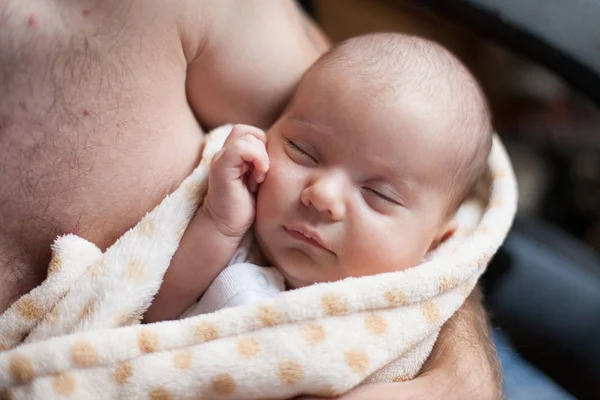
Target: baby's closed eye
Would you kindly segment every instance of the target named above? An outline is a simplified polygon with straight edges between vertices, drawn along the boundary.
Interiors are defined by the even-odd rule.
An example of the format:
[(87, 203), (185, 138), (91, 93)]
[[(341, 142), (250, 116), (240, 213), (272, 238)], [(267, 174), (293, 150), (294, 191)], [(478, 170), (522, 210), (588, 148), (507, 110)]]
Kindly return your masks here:
[(310, 150), (307, 145), (301, 142), (297, 141), (293, 141), (288, 138), (284, 139), (286, 146), (294, 152), (300, 157), (302, 157), (306, 161), (314, 164), (318, 164), (318, 161), (315, 156), (312, 155)]
[(362, 194), (365, 201), (370, 207), (379, 212), (388, 212), (393, 209), (404, 206), (402, 199), (396, 192), (391, 189), (384, 187), (363, 186), (361, 189)]

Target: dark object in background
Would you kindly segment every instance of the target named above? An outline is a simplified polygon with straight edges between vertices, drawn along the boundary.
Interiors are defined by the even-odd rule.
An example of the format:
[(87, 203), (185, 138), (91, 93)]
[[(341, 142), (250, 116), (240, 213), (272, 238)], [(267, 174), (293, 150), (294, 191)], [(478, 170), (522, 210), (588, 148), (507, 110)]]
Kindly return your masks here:
[(574, 88), (600, 106), (600, 52), (597, 47), (600, 42), (600, 30), (596, 28), (600, 15), (600, 3), (586, 0), (549, 0), (542, 3), (536, 0), (468, 0), (458, 1), (436, 0), (423, 0), (418, 3), (445, 17), (459, 22), (463, 26), (501, 44), (513, 52), (521, 55), (525, 58), (546, 66), (560, 76)]
[(520, 218), (516, 223), (504, 246), (488, 267), (488, 272), (482, 282), (494, 325), (501, 328), (510, 338), (521, 354), (560, 384), (581, 399), (597, 399), (600, 392), (600, 343), (598, 339), (600, 331), (600, 258), (596, 252), (583, 246), (579, 241), (554, 227), (538, 219)]

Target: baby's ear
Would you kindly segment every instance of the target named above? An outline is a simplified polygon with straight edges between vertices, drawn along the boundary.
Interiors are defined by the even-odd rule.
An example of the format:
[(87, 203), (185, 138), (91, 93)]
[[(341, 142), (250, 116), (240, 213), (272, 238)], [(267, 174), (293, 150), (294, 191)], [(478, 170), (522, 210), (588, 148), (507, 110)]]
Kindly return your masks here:
[(428, 251), (431, 251), (438, 247), (440, 244), (447, 240), (455, 234), (458, 228), (458, 224), (455, 219), (451, 219), (443, 225), (442, 225), (437, 236), (433, 240)]

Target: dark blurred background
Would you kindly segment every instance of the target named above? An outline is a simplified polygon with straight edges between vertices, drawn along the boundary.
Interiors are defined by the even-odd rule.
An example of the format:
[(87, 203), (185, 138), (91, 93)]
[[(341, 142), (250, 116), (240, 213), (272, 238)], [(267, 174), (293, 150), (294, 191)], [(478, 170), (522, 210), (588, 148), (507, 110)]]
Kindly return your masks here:
[[(435, 40), (450, 49), (469, 67), (480, 82), (490, 102), (495, 126), (508, 150), (517, 176), (520, 196), (517, 222), (506, 244), (490, 266), (485, 281), (486, 299), (495, 328), (507, 336), (511, 348), (578, 399), (600, 399), (600, 233), (600, 109), (551, 70), (528, 59), (527, 51), (513, 49), (510, 44), (500, 42), (479, 26), (469, 24), (442, 1), (360, 0), (313, 0), (300, 2), (334, 41), (373, 31), (397, 31), (415, 34)], [(533, 392), (529, 397), (512, 397), (539, 399)], [(595, 50), (600, 54), (600, 42)]]

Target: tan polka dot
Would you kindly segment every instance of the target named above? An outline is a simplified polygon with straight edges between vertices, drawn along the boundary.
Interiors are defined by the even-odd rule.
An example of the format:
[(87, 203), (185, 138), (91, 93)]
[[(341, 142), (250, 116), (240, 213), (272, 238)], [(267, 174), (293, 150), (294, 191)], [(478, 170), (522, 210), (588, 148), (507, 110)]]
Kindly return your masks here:
[(398, 383), (405, 382), (409, 380), (409, 376), (406, 374), (402, 375), (395, 376), (392, 380), (393, 382)]
[(469, 236), (471, 235), (475, 232), (475, 228), (473, 227), (469, 227), (465, 228), (462, 228), (460, 229), (462, 237), (463, 236)]
[(48, 271), (48, 275), (51, 275), (57, 273), (62, 267), (63, 260), (62, 259), (59, 255), (54, 255), (49, 264)]
[(262, 306), (258, 308), (256, 316), (259, 322), (264, 326), (273, 326), (281, 324), (283, 321), (283, 316), (275, 307), (271, 306)]
[(142, 316), (125, 310), (122, 310), (117, 313), (114, 320), (115, 327), (119, 327), (130, 326), (135, 325), (140, 323)]
[(90, 275), (94, 278), (104, 275), (104, 273), (106, 269), (106, 261), (103, 259), (98, 261), (91, 266), (89, 270)]
[(490, 233), (490, 231), (489, 227), (485, 225), (482, 225), (478, 227), (477, 228), (475, 231), (477, 235), (486, 235)]
[(138, 259), (134, 258), (135, 259), (131, 259), (125, 267), (123, 273), (124, 276), (130, 280), (135, 283), (140, 283), (144, 279), (145, 273), (145, 267), (143, 263)]
[(186, 370), (190, 368), (192, 363), (193, 357), (193, 355), (191, 351), (187, 350), (185, 351), (181, 351), (175, 354), (174, 359), (174, 363), (176, 367), (182, 370)]
[(81, 367), (89, 367), (95, 365), (98, 361), (98, 355), (94, 347), (90, 342), (84, 340), (80, 340), (71, 345), (71, 355), (73, 362), (77, 365)]
[(284, 361), (279, 364), (278, 368), (278, 372), (280, 380), (283, 384), (288, 385), (294, 385), (300, 382), (304, 377), (304, 373), (301, 364), (295, 361)]
[(219, 336), (218, 329), (212, 324), (208, 322), (200, 321), (194, 328), (194, 335), (196, 343), (200, 343), (209, 341), (217, 339)]
[(388, 290), (385, 294), (385, 299), (389, 306), (395, 307), (402, 306), (407, 304), (406, 298), (402, 290), (401, 290), (397, 288), (395, 288)]
[(41, 316), (41, 312), (35, 301), (28, 296), (25, 296), (18, 300), (16, 304), (16, 309), (20, 316), (27, 320), (38, 320)]
[(473, 286), (471, 282), (467, 282), (467, 283), (463, 285), (461, 290), (464, 298), (466, 298), (465, 299), (469, 297), (473, 289)]
[(60, 314), (60, 310), (58, 305), (57, 305), (49, 312), (45, 314), (44, 319), (43, 319), (46, 324), (53, 325), (58, 319)]
[(230, 374), (224, 373), (223, 374), (219, 374), (215, 376), (212, 380), (211, 385), (213, 392), (219, 395), (228, 395), (234, 393), (236, 386), (235, 382)]
[(115, 369), (113, 373), (113, 378), (118, 385), (124, 385), (133, 374), (133, 369), (130, 363), (126, 362), (120, 362)]
[(345, 353), (345, 361), (348, 366), (354, 371), (358, 373), (363, 373), (368, 368), (369, 360), (368, 356), (365, 351), (361, 350), (352, 350)]
[(34, 369), (32, 364), (29, 358), (21, 354), (17, 354), (11, 359), (9, 367), (11, 375), (13, 379), (17, 384), (21, 384), (29, 382), (34, 379), (35, 375)]
[(476, 263), (479, 268), (486, 266), (490, 259), (491, 258), (489, 254), (483, 253), (477, 258)]
[(189, 182), (186, 186), (184, 190), (185, 195), (188, 200), (192, 202), (196, 202), (199, 201), (201, 192), (202, 184), (201, 182), (197, 181), (193, 182)]
[(328, 386), (316, 392), (315, 395), (319, 397), (326, 398), (334, 398), (339, 396), (340, 395), (332, 386)]
[(55, 375), (52, 379), (51, 384), (54, 390), (57, 394), (67, 396), (71, 395), (75, 390), (77, 384), (75, 378), (70, 374), (67, 373), (63, 374)]
[(504, 204), (504, 202), (502, 198), (495, 198), (497, 199), (493, 199), (490, 203), (490, 208), (498, 208), (503, 206)]
[(7, 348), (4, 344), (3, 346), (0, 342), (0, 352), (4, 352), (4, 351), (8, 350), (8, 346)]
[(149, 392), (148, 397), (149, 400), (171, 400), (174, 398), (168, 390), (162, 387), (158, 387), (153, 389), (153, 390)]
[(348, 306), (344, 298), (336, 294), (325, 294), (321, 300), (321, 306), (323, 311), (325, 315), (330, 316), (340, 316), (348, 314)]
[(501, 170), (497, 170), (492, 173), (492, 175), (494, 180), (502, 178), (506, 176), (505, 172)]
[(245, 338), (238, 341), (237, 346), (238, 352), (243, 356), (247, 358), (253, 357), (259, 354), (261, 349), (259, 343), (255, 339), (249, 338)]
[(449, 275), (445, 276), (444, 276), (440, 282), (439, 286), (439, 290), (442, 294), (452, 289), (458, 285), (458, 280), (454, 276)]
[(381, 315), (375, 314), (370, 314), (365, 317), (365, 325), (368, 331), (373, 334), (378, 335), (386, 333), (388, 329), (388, 324), (386, 320)]
[(310, 324), (303, 327), (301, 331), (301, 335), (308, 343), (313, 344), (318, 344), (324, 342), (325, 338), (325, 331), (323, 327), (317, 324)]
[(428, 323), (435, 325), (439, 322), (440, 318), (440, 314), (439, 309), (435, 301), (431, 300), (426, 302), (425, 302), (423, 306), (423, 314)]
[(114, 325), (117, 327), (127, 326), (127, 323), (130, 317), (128, 312), (124, 311), (119, 311), (116, 315), (114, 321)]
[(86, 319), (90, 316), (91, 316), (94, 310), (96, 303), (97, 299), (95, 297), (89, 299), (83, 308), (80, 314), (79, 319), (82, 320)]
[(156, 224), (154, 218), (155, 217), (147, 216), (140, 222), (139, 227), (139, 233), (144, 236), (149, 237), (153, 235), (155, 233), (156, 229)]
[(137, 340), (139, 349), (143, 353), (150, 353), (154, 352), (158, 350), (159, 344), (158, 336), (153, 332), (148, 329), (140, 329), (137, 333)]

